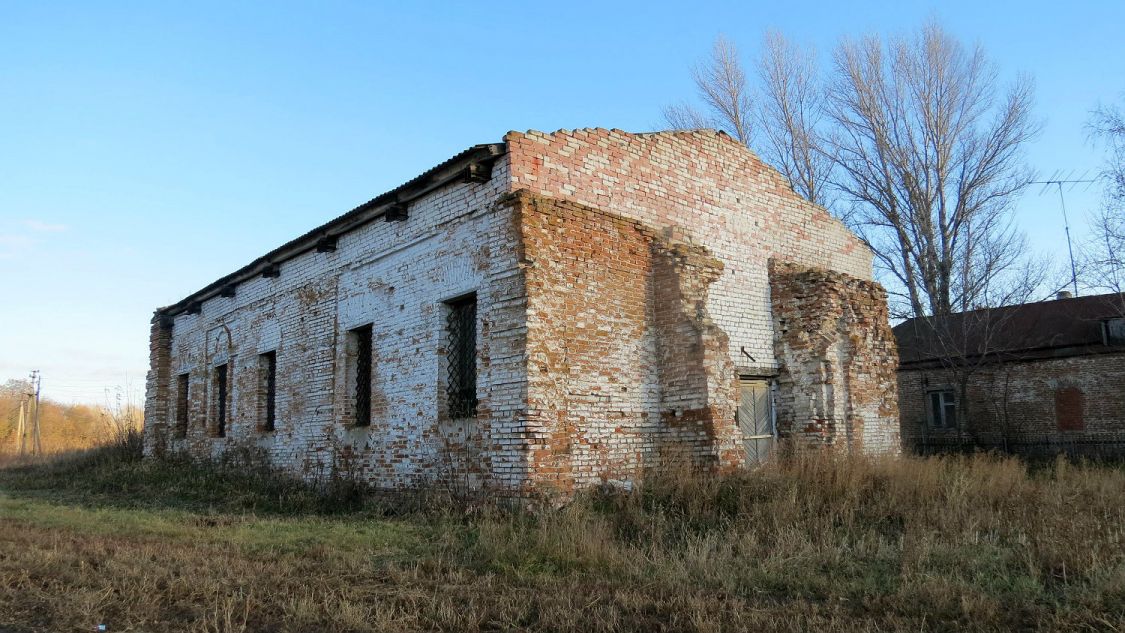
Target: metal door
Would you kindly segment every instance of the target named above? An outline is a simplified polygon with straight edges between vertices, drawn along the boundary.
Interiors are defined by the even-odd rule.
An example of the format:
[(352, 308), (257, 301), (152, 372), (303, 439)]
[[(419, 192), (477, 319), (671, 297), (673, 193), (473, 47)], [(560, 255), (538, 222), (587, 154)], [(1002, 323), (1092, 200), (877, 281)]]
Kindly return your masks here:
[(740, 379), (740, 399), (737, 414), (737, 420), (744, 437), (744, 446), (749, 464), (762, 463), (769, 457), (775, 443), (776, 434), (769, 382), (765, 380)]

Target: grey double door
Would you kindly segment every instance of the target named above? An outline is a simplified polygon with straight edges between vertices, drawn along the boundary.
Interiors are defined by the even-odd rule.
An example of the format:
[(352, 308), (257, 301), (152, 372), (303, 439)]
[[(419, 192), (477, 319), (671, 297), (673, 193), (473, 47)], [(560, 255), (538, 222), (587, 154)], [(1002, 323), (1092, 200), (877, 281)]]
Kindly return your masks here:
[(770, 384), (766, 379), (740, 379), (740, 397), (737, 415), (737, 421), (742, 432), (748, 463), (763, 463), (772, 453), (776, 440)]

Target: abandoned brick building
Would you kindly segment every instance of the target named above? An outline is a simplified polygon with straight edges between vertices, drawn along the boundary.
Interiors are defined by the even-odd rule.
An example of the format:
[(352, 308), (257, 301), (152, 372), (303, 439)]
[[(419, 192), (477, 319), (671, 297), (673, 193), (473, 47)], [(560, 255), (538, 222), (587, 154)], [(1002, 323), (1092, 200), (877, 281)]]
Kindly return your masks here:
[(573, 131), (510, 133), (499, 143), (474, 146), (392, 190), (265, 255), (153, 316), (145, 414), (145, 451), (182, 450), (209, 456), (241, 443), (262, 447), (276, 463), (301, 472), (319, 472), (346, 458), (348, 466), (379, 486), (413, 486), (446, 479), (502, 490), (564, 492), (600, 481), (630, 481), (646, 468), (674, 458), (725, 470), (767, 455), (777, 435), (864, 452), (899, 451), (895, 374), (897, 359), (882, 289), (871, 281), (872, 253), (840, 223), (794, 193), (779, 174), (730, 137), (710, 130), (634, 134), (600, 128)]
[(901, 359), (898, 385), (904, 445), (922, 453), (984, 448), (1034, 456), (1064, 453), (1089, 456), (1125, 456), (1125, 295), (1111, 294), (1076, 298), (1062, 292), (1055, 300), (955, 314), (942, 320), (920, 318), (906, 321), (894, 327)]

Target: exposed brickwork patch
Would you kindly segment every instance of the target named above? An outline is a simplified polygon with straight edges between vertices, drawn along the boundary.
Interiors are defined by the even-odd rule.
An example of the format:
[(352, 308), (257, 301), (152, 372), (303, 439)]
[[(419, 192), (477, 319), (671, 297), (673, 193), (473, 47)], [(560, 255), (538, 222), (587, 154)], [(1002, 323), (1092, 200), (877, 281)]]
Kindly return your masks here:
[(683, 457), (709, 466), (739, 463), (733, 405), (734, 367), (726, 353), (727, 337), (712, 321), (707, 311), (707, 289), (720, 275), (723, 264), (698, 246), (674, 240), (641, 223), (575, 203), (518, 192), (510, 203), (517, 207), (522, 236), (521, 257), (527, 284), (528, 418), (533, 437), (529, 458), (532, 477), (543, 487), (565, 492), (593, 482), (632, 480), (645, 468)]
[(771, 260), (770, 272), (777, 355), (782, 363), (778, 409), (778, 432), (806, 444), (840, 446), (850, 451), (874, 453), (895, 453), (900, 447), (896, 383), (897, 355), (894, 336), (889, 325), (885, 291), (877, 284), (840, 273)]

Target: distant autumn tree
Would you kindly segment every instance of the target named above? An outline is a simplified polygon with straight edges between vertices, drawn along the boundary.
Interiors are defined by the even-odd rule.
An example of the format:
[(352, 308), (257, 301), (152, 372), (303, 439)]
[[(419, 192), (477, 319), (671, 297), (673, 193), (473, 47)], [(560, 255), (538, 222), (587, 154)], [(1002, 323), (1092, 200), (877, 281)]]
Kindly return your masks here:
[(1027, 243), (1011, 223), (1011, 207), (1034, 175), (1022, 161), (1022, 149), (1040, 128), (1032, 117), (1033, 87), (1029, 78), (1021, 77), (1005, 90), (998, 90), (998, 73), (980, 46), (968, 48), (934, 22), (907, 37), (844, 39), (834, 51), (830, 72), (819, 75), (812, 52), (793, 45), (778, 34), (767, 34), (759, 67), (759, 85), (752, 96), (745, 88), (734, 47), (724, 40), (695, 78), (706, 109), (704, 115), (686, 106), (665, 113), (668, 124), (677, 128), (689, 114), (693, 121), (724, 120), (724, 112), (714, 108), (712, 95), (737, 94), (745, 105), (757, 103), (758, 136), (743, 140), (783, 173), (797, 192), (843, 218), (874, 251), (876, 266), (889, 291), (895, 316), (941, 315), (982, 306), (990, 299), (989, 285), (1007, 276), (1021, 274)]
[(35, 391), (32, 385), (27, 379), (9, 379), (0, 385), (0, 397), (14, 397)]

